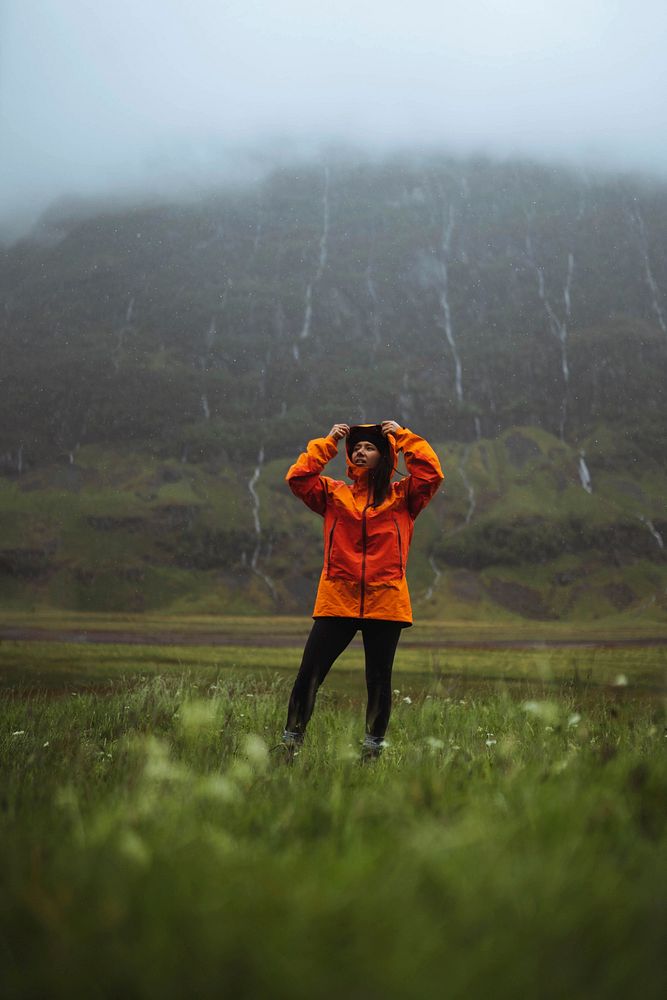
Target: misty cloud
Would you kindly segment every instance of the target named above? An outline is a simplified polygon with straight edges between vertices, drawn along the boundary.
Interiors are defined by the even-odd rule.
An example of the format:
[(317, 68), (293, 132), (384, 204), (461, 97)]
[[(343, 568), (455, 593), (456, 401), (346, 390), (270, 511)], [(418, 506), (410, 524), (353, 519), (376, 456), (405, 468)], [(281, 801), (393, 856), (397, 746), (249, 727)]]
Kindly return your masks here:
[(404, 146), (440, 146), (458, 153), (482, 151), (497, 155), (525, 155), (664, 174), (667, 168), (667, 77), (663, 50), (667, 10), (658, 0), (630, 4), (622, 0), (564, 0), (558, 3), (523, 0), (472, 0), (467, 6), (441, 0), (369, 0), (364, 4), (337, 0), (324, 12), (305, 0), (193, 0), (188, 7), (175, 0), (16, 0), (5, 0), (1, 23), (0, 112), (0, 219), (34, 214), (60, 193), (93, 194), (133, 190), (186, 190), (233, 173), (250, 175), (261, 168), (260, 160), (239, 156), (239, 150), (303, 150), (336, 140), (378, 152)]

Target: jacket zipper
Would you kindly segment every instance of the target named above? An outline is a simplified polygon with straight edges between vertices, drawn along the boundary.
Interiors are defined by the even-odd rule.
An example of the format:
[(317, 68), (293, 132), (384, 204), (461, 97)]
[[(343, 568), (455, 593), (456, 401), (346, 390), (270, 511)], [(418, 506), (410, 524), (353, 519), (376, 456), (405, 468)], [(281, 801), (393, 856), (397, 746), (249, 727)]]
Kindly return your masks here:
[(370, 504), (370, 485), (369, 483), (366, 505), (363, 510), (362, 515), (362, 564), (360, 594), (360, 613), (359, 617), (363, 618), (364, 613), (365, 595), (365, 579), (366, 557), (367, 539), (366, 516), (366, 512)]
[(331, 552), (334, 533), (338, 518), (335, 518), (332, 526), (330, 531), (328, 544), (327, 559), (327, 578), (330, 574)]
[(402, 578), (403, 572), (403, 565), (402, 542), (398, 522), (396, 518), (393, 518), (396, 530), (397, 536), (399, 555), (399, 559), (400, 573)]

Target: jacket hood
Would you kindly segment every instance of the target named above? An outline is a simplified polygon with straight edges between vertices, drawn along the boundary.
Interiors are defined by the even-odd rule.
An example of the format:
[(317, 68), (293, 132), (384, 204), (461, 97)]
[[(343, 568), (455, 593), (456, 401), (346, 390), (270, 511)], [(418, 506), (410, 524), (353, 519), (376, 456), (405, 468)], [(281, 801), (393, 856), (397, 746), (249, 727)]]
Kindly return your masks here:
[[(369, 473), (367, 469), (354, 465), (351, 460), (350, 451), (350, 446), (361, 440), (369, 440), (374, 444), (379, 437), (387, 446), (392, 467), (395, 471), (397, 464), (397, 451), (394, 436), (390, 434), (386, 436), (382, 435), (381, 424), (361, 424), (352, 426), (348, 437), (345, 442), (347, 462), (346, 470), (348, 478), (356, 481), (364, 478)], [(368, 436), (363, 435), (366, 429)]]

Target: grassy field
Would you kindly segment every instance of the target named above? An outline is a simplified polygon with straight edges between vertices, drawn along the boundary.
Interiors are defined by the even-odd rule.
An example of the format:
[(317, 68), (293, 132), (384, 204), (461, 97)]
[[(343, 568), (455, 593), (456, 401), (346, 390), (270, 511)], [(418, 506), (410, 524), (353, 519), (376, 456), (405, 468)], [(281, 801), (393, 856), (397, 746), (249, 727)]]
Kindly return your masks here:
[[(297, 645), (304, 642), (312, 622), (308, 616), (221, 615), (154, 613), (119, 613), (85, 612), (41, 608), (26, 610), (0, 608), (0, 630), (21, 627), (59, 632), (75, 630), (83, 633), (101, 631), (139, 635), (151, 634), (214, 635), (245, 640), (252, 637), (290, 639)], [(507, 620), (490, 619), (478, 621), (459, 620), (448, 617), (446, 621), (418, 619), (418, 624), (406, 631), (401, 644), (420, 645), (431, 643), (472, 642), (478, 641), (495, 643), (531, 641), (543, 642), (558, 641), (603, 643), (616, 640), (640, 641), (658, 637), (667, 640), (667, 625), (663, 620), (640, 617), (630, 611), (590, 621), (540, 621), (518, 618)]]
[[(299, 645), (257, 646), (248, 644), (213, 646), (57, 642), (4, 640), (0, 644), (0, 689), (27, 692), (74, 690), (102, 690), (116, 684), (159, 676), (168, 679), (190, 671), (200, 684), (241, 673), (267, 680), (281, 677), (286, 683), (298, 668), (301, 652)], [(665, 692), (665, 646), (581, 646), (520, 648), (412, 647), (402, 643), (397, 652), (393, 679), (413, 691), (436, 687), (439, 693), (453, 689), (500, 684), (533, 687), (598, 691), (610, 687)], [(327, 681), (327, 689), (362, 692), (363, 684), (363, 646), (358, 635), (336, 664)]]
[(322, 690), (304, 749), (290, 768), (272, 750), (282, 726), (298, 648), (119, 645), (5, 641), (0, 644), (0, 992), (4, 998), (53, 997), (406, 997), (663, 997), (666, 985), (663, 956), (667, 879), (667, 762), (665, 751), (664, 653), (660, 648), (498, 650), (402, 649), (394, 678), (394, 709), (384, 758), (371, 766), (358, 763), (364, 710), (360, 648), (346, 651)]

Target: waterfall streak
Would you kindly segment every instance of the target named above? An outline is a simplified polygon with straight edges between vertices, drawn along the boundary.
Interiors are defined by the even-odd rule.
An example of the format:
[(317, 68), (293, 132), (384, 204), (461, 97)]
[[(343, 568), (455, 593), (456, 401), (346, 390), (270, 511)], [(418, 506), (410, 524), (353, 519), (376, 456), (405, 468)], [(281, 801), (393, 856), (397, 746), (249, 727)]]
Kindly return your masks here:
[(564, 300), (567, 320), (569, 320), (571, 316), (571, 295), (570, 293), (572, 280), (574, 269), (574, 257), (572, 253), (568, 253), (568, 267), (566, 281), (564, 291)]
[(458, 468), (458, 471), (468, 495), (468, 507), (465, 518), (465, 526), (468, 525), (474, 513), (476, 506), (476, 500), (474, 488), (467, 476), (466, 471), (466, 466), (468, 459), (470, 450), (470, 446), (466, 446), (461, 463)]
[(411, 421), (413, 405), (413, 398), (410, 388), (410, 384), (408, 372), (406, 371), (403, 376), (398, 396), (399, 412), (404, 423), (410, 425)]
[(325, 167), (325, 183), (323, 195), (323, 228), (320, 240), (319, 258), (318, 267), (315, 278), (316, 285), (322, 277), (327, 260), (327, 245), (329, 229), (329, 214), (330, 210), (329, 199), (329, 187), (330, 177), (329, 168)]
[(376, 349), (380, 344), (380, 330), (379, 307), (379, 301), (373, 280), (370, 262), (366, 270), (366, 286), (372, 305), (370, 313), (370, 323), (373, 336), (373, 342)]
[(581, 451), (579, 461), (579, 474), (582, 487), (587, 493), (592, 494), (593, 490), (592, 487), (592, 483), (589, 470), (585, 461), (585, 457), (583, 452)]
[(263, 227), (262, 222), (261, 202), (258, 206), (257, 217), (257, 221), (255, 227), (255, 233), (253, 241), (253, 249), (252, 251), (253, 257), (257, 255), (262, 234)]
[(571, 291), (575, 265), (574, 256), (570, 251), (567, 260), (567, 270), (563, 290), (564, 318), (560, 319), (550, 302), (546, 293), (543, 269), (536, 261), (531, 238), (529, 234), (525, 238), (526, 252), (530, 264), (535, 272), (538, 285), (538, 296), (544, 305), (550, 332), (559, 340), (561, 359), (561, 369), (564, 385), (559, 424), (560, 439), (564, 441), (564, 433), (567, 416), (570, 373), (567, 350), (568, 332), (568, 323), (571, 318)]
[(323, 218), (322, 233), (320, 238), (318, 263), (314, 279), (308, 284), (306, 292), (304, 314), (304, 319), (300, 335), (301, 340), (308, 338), (311, 332), (312, 312), (312, 302), (313, 288), (318, 285), (323, 275), (327, 261), (328, 249), (327, 251), (329, 228), (330, 209), (329, 196), (330, 173), (328, 167), (325, 167), (325, 180), (323, 196)]
[(433, 572), (434, 576), (433, 580), (423, 598), (428, 601), (432, 599), (434, 591), (438, 584), (442, 575), (435, 561), (432, 552), (429, 556), (429, 564)]
[(651, 520), (643, 515), (638, 515), (639, 520), (646, 526), (657, 543), (660, 549), (664, 549), (664, 541), (660, 532), (656, 529)]
[(256, 490), (256, 486), (261, 474), (261, 469), (264, 459), (264, 449), (262, 445), (259, 453), (256, 466), (248, 484), (248, 488), (252, 498), (253, 504), (253, 510), (252, 510), (256, 535), (260, 537), (261, 531), (261, 525), (259, 516), (260, 500)]
[(453, 357), (455, 368), (455, 383), (457, 399), (460, 404), (463, 400), (462, 379), (462, 368), (455, 341), (453, 331), (449, 298), (449, 282), (448, 261), (450, 253), (451, 239), (454, 226), (454, 213), (451, 205), (446, 226), (443, 220), (443, 226), (441, 243), (442, 257), (440, 261), (440, 285), (439, 302), (443, 313), (445, 334)]
[(630, 216), (637, 228), (639, 235), (639, 244), (643, 260), (646, 282), (651, 293), (652, 301), (652, 307), (662, 331), (667, 334), (667, 325), (663, 311), (660, 302), (660, 292), (651, 268), (648, 241), (644, 221), (640, 213), (638, 208), (635, 208), (634, 213), (630, 212)]
[(116, 344), (111, 353), (111, 361), (115, 371), (119, 370), (124, 348), (126, 334), (134, 332), (133, 318), (135, 297), (131, 295), (125, 313), (125, 320), (123, 325), (116, 331)]
[(213, 317), (204, 335), (204, 340), (206, 348), (209, 352), (212, 348), (217, 334), (215, 319)]
[(312, 283), (309, 283), (307, 287), (305, 301), (304, 321), (300, 335), (300, 339), (306, 339), (310, 334), (312, 315)]
[(253, 505), (252, 510), (256, 539), (256, 543), (251, 560), (251, 569), (266, 585), (275, 601), (277, 596), (274, 584), (270, 577), (259, 568), (259, 560), (261, 545), (261, 537), (262, 531), (259, 513), (260, 509), (260, 500), (256, 488), (264, 461), (264, 448), (262, 444), (259, 452), (256, 466), (248, 483), (248, 489), (251, 496)]

